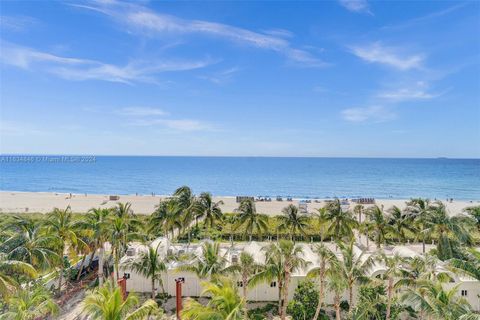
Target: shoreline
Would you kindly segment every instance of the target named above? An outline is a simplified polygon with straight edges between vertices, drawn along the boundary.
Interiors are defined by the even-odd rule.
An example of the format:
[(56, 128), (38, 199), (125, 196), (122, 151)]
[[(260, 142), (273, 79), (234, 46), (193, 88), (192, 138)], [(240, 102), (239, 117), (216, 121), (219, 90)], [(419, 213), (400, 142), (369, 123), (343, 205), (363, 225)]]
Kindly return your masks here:
[[(49, 213), (54, 207), (62, 209), (70, 205), (73, 212), (83, 213), (92, 208), (109, 208), (114, 206), (118, 202), (128, 202), (132, 203), (132, 208), (135, 213), (142, 214), (150, 214), (155, 210), (155, 206), (162, 200), (172, 196), (171, 195), (131, 194), (126, 195), (118, 194), (111, 194), (120, 196), (118, 200), (109, 200), (110, 195), (100, 194), (71, 193), (72, 197), (70, 197), (70, 193), (56, 192), (36, 192), (14, 191), (0, 191), (0, 213)], [(299, 205), (302, 200), (310, 200), (311, 202), (305, 204), (308, 212), (314, 212), (325, 205), (326, 201), (332, 200), (332, 198), (292, 198), (292, 201), (287, 201), (285, 196), (282, 201), (277, 201), (275, 197), (271, 197), (271, 201), (256, 201), (257, 211), (272, 216), (281, 214), (281, 210), (289, 204)], [(445, 199), (441, 199), (450, 215), (454, 215), (462, 213), (463, 209), (467, 207), (480, 205), (480, 199), (472, 200), (455, 200), (446, 203)], [(223, 201), (221, 208), (224, 213), (228, 213), (233, 212), (238, 206), (235, 196), (213, 196), (214, 201)], [(386, 210), (395, 205), (402, 209), (405, 207), (405, 202), (411, 199), (400, 199), (388, 198), (386, 199), (375, 199), (376, 205), (383, 205)], [(347, 208), (352, 209), (357, 203), (351, 201)]]

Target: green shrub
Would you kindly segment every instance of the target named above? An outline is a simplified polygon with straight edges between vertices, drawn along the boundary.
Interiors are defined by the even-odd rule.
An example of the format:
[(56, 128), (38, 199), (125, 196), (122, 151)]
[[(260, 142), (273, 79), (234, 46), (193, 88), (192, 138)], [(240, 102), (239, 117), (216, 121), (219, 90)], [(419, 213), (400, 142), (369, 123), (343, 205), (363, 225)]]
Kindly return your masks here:
[(317, 305), (318, 305), (319, 293), (314, 283), (308, 279), (304, 281), (300, 282), (298, 286), (295, 291), (293, 298), (289, 303), (287, 307), (287, 313), (291, 316), (293, 320), (299, 320), (312, 319), (315, 313)]

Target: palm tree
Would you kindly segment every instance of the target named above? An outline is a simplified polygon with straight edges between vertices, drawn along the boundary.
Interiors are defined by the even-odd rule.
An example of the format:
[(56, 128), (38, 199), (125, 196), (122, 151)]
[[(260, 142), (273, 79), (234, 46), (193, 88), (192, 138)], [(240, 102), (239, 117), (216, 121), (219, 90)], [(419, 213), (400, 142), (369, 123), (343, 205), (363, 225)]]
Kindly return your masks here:
[[(362, 223), (362, 214), (364, 211), (364, 206), (361, 204), (356, 204), (353, 210), (353, 211), (357, 216), (358, 225), (361, 225)], [(361, 233), (358, 234), (359, 240), (360, 242), (361, 240)]]
[(325, 293), (325, 289), (326, 275), (330, 269), (334, 269), (338, 270), (339, 266), (339, 262), (335, 254), (327, 247), (323, 243), (316, 246), (314, 251), (317, 255), (319, 259), (319, 267), (314, 268), (308, 272), (307, 277), (314, 277), (319, 279), (319, 299), (314, 316), (313, 320), (317, 320), (320, 314), (323, 305)]
[(173, 239), (174, 235), (176, 229), (182, 228), (183, 224), (182, 214), (184, 209), (179, 202), (175, 199), (168, 199), (168, 200), (160, 202), (155, 211), (150, 218), (149, 227), (151, 232), (157, 232), (161, 230), (167, 238), (170, 231)]
[(22, 261), (13, 260), (9, 260), (5, 254), (0, 253), (0, 297), (5, 297), (9, 295), (13, 292), (14, 288), (18, 286), (18, 284), (12, 275), (19, 276), (25, 276), (31, 279), (37, 277), (37, 273), (34, 267), (27, 263)]
[(202, 247), (202, 254), (199, 256), (197, 256), (189, 263), (181, 265), (177, 268), (179, 271), (183, 271), (195, 273), (200, 279), (205, 279), (213, 277), (220, 274), (224, 272), (225, 266), (227, 261), (225, 257), (220, 255), (220, 247), (219, 243), (214, 243), (206, 242)]
[(336, 320), (341, 320), (340, 306), (341, 298), (344, 292), (347, 288), (347, 282), (340, 270), (332, 268), (328, 270), (326, 274), (327, 278), (327, 282), (329, 290), (334, 293), (334, 303), (336, 318)]
[(326, 205), (327, 213), (325, 217), (330, 224), (328, 232), (335, 240), (340, 240), (343, 238), (347, 238), (351, 239), (353, 236), (353, 229), (358, 226), (358, 222), (356, 220), (349, 211), (343, 211), (341, 207), (340, 201), (338, 199), (331, 202)]
[(308, 225), (309, 220), (307, 216), (300, 215), (298, 211), (298, 207), (292, 204), (291, 204), (286, 207), (282, 209), (282, 215), (277, 217), (279, 223), (278, 230), (288, 230), (290, 236), (290, 240), (294, 241), (294, 237), (296, 234), (298, 232), (305, 235), (305, 229)]
[(416, 198), (410, 200), (407, 204), (407, 211), (413, 214), (415, 223), (418, 227), (419, 231), (419, 235), (421, 239), (422, 243), (422, 251), (424, 255), (426, 251), (425, 246), (427, 235), (427, 230), (426, 222), (431, 211), (431, 205), (429, 199)]
[(257, 233), (262, 234), (262, 232), (266, 232), (268, 229), (268, 218), (266, 215), (257, 213), (254, 201), (250, 199), (246, 199), (241, 202), (238, 209), (240, 213), (238, 217), (238, 223), (234, 226), (235, 230), (241, 226), (245, 225), (245, 235), (249, 235), (251, 242), (253, 232), (256, 230)]
[(221, 210), (220, 205), (223, 205), (223, 201), (219, 201), (217, 202), (213, 201), (211, 193), (206, 192), (200, 193), (200, 195), (197, 203), (194, 210), (198, 218), (203, 218), (205, 222), (205, 226), (212, 228), (216, 225), (216, 222), (222, 219), (223, 215)]
[(469, 248), (463, 254), (464, 257), (461, 259), (457, 258), (453, 258), (448, 261), (450, 265), (457, 273), (461, 273), (466, 274), (480, 281), (480, 251), (473, 248)]
[[(110, 218), (111, 210), (109, 209), (93, 208), (88, 211), (82, 222), (84, 228), (90, 230), (92, 234), (91, 238), (92, 240), (90, 244), (91, 248), (90, 264), (92, 264), (95, 253), (98, 249), (99, 252), (98, 261), (98, 273), (99, 285), (101, 286), (103, 283), (104, 274), (103, 276), (104, 250), (105, 244), (109, 237), (109, 233), (111, 230)], [(79, 273), (81, 273), (81, 269)]]
[(389, 215), (387, 219), (387, 222), (390, 228), (391, 233), (395, 235), (399, 239), (402, 244), (406, 244), (406, 236), (405, 232), (408, 231), (414, 233), (415, 229), (413, 222), (414, 218), (412, 215), (404, 213), (401, 209), (396, 206), (389, 209)]
[(191, 189), (187, 186), (184, 186), (177, 188), (173, 194), (181, 211), (182, 218), (181, 219), (181, 223), (183, 228), (188, 230), (188, 240), (190, 243), (190, 229), (192, 221), (195, 219), (196, 225), (198, 224), (197, 218), (195, 215), (194, 208), (197, 200)]
[(123, 266), (124, 268), (128, 268), (143, 276), (148, 279), (149, 277), (151, 281), (151, 298), (154, 299), (156, 294), (155, 283), (158, 281), (163, 291), (162, 273), (166, 271), (166, 265), (165, 261), (158, 252), (159, 243), (155, 249), (148, 245), (148, 251), (141, 252), (137, 258), (126, 262)]
[(320, 235), (320, 240), (322, 244), (327, 232), (328, 228), (328, 224), (329, 222), (327, 218), (327, 208), (323, 207), (318, 209), (317, 210), (316, 216), (318, 220), (319, 227), (318, 227)]
[(466, 222), (465, 217), (459, 216), (450, 217), (447, 213), (445, 207), (441, 202), (437, 202), (436, 205), (432, 206), (431, 212), (426, 221), (427, 232), (438, 235), (437, 248), (437, 254), (440, 260), (446, 260), (452, 258), (454, 254), (454, 247), (457, 241), (463, 244), (471, 245), (471, 237), (465, 226)]
[(394, 292), (395, 294), (394, 287), (395, 283), (394, 282), (395, 279), (401, 277), (403, 273), (403, 265), (406, 260), (397, 253), (392, 256), (388, 256), (383, 252), (377, 255), (377, 260), (383, 263), (386, 269), (383, 274), (383, 278), (387, 281), (387, 297), (386, 316), (385, 320), (390, 320), (391, 316), (391, 306), (393, 298)]
[(8, 301), (8, 306), (5, 312), (0, 315), (0, 320), (33, 320), (42, 318), (42, 319), (49, 315), (55, 315), (58, 311), (58, 307), (54, 301), (49, 291), (41, 285), (38, 285), (33, 288), (26, 288), (17, 290), (13, 296)]
[(292, 273), (304, 267), (309, 263), (303, 258), (303, 250), (301, 246), (297, 246), (294, 242), (286, 240), (280, 240), (279, 242), (268, 245), (263, 248), (266, 256), (266, 264), (262, 271), (258, 273), (251, 279), (252, 286), (261, 281), (271, 281), (277, 279), (279, 286), (279, 311), (281, 319), (285, 320), (288, 300), (288, 291)]
[(108, 229), (108, 239), (112, 246), (112, 251), (117, 279), (119, 279), (119, 261), (121, 257), (125, 252), (127, 248), (128, 242), (134, 239), (140, 239), (144, 240), (144, 236), (138, 232), (142, 226), (141, 222), (136, 217), (129, 202), (125, 203), (118, 202), (116, 207), (111, 209), (113, 214), (108, 221), (109, 228)]
[(9, 258), (13, 260), (17, 260), (25, 262), (31, 265), (40, 271), (44, 271), (50, 269), (53, 265), (58, 264), (59, 257), (54, 249), (57, 239), (50, 235), (46, 234), (39, 223), (31, 218), (19, 216), (13, 216), (9, 222), (4, 225), (5, 229), (9, 230), (9, 237), (0, 245), (1, 251), (6, 252)]
[(65, 266), (63, 257), (65, 253), (68, 255), (74, 253), (74, 248), (81, 245), (86, 246), (86, 244), (78, 237), (78, 226), (74, 220), (70, 207), (69, 205), (64, 211), (56, 208), (49, 214), (45, 223), (46, 229), (48, 234), (59, 239), (59, 244), (57, 250), (57, 254), (60, 258), (60, 267), (58, 287), (59, 292), (61, 292)]
[(117, 204), (112, 210), (115, 215), (119, 217), (126, 217), (132, 215), (133, 215), (133, 211), (131, 207), (131, 203), (127, 202), (126, 203), (118, 202)]
[(383, 207), (384, 206), (380, 207), (376, 205), (366, 210), (368, 211), (365, 213), (368, 215), (370, 223), (372, 224), (373, 232), (374, 239), (378, 249), (380, 249), (382, 244), (386, 243), (387, 239), (386, 237), (388, 233), (392, 231), (392, 227), (388, 223), (386, 219), (385, 215), (383, 211)]
[[(227, 273), (231, 273), (238, 274), (241, 278), (241, 285), (243, 292), (243, 298), (246, 303), (247, 299), (247, 292), (250, 278), (260, 270), (262, 266), (255, 262), (254, 258), (249, 252), (243, 251), (240, 255), (239, 262), (232, 265), (224, 269), (224, 273), (229, 274)], [(244, 312), (246, 318), (248, 314), (246, 309)]]
[(342, 274), (346, 281), (349, 295), (349, 313), (354, 309), (353, 291), (355, 284), (361, 284), (369, 281), (368, 274), (374, 263), (373, 257), (364, 258), (364, 252), (354, 246), (353, 238), (348, 244), (338, 242), (337, 245), (340, 249), (342, 258), (339, 271)]
[(416, 310), (420, 311), (428, 316), (436, 319), (453, 320), (459, 319), (463, 315), (470, 313), (470, 307), (467, 301), (457, 295), (458, 285), (450, 289), (444, 289), (441, 283), (427, 280), (420, 282), (418, 287), (414, 289), (408, 289), (401, 299)]
[(114, 285), (112, 281), (107, 281), (103, 286), (96, 289), (87, 295), (83, 302), (83, 313), (89, 317), (89, 319), (100, 320), (133, 320), (148, 319), (150, 315), (159, 314), (161, 313), (156, 302), (150, 299), (144, 302), (141, 306), (137, 308), (139, 301), (137, 297), (131, 292), (124, 300), (120, 288)]
[(210, 297), (209, 303), (205, 306), (190, 298), (186, 300), (185, 307), (181, 314), (181, 319), (192, 320), (240, 320), (247, 317), (246, 312), (245, 300), (241, 298), (237, 291), (237, 289), (229, 278), (219, 277), (210, 282), (203, 282), (202, 285), (204, 288), (202, 295), (206, 295)]

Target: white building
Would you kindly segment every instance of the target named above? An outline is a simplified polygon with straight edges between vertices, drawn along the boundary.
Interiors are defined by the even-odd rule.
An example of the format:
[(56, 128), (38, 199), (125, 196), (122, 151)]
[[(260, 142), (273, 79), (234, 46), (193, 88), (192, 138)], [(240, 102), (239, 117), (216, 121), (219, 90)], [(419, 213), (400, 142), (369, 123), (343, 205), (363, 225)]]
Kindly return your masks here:
[[(168, 263), (167, 270), (162, 277), (165, 292), (172, 296), (176, 295), (176, 286), (175, 279), (182, 277), (186, 280), (182, 290), (183, 296), (199, 297), (202, 291), (201, 281), (195, 274), (187, 272), (181, 272), (177, 270), (180, 262), (174, 261)], [(265, 263), (264, 250), (261, 249), (268, 243), (251, 242), (247, 243), (221, 243), (220, 254), (226, 258), (228, 265), (236, 262), (243, 250), (252, 255), (257, 263)], [(476, 311), (480, 311), (480, 281), (464, 276), (452, 275), (455, 281), (444, 285), (447, 289), (458, 285), (458, 294), (464, 297)], [(179, 256), (188, 253), (194, 256), (201, 256), (203, 243), (188, 244), (172, 244), (165, 238), (158, 238), (150, 244), (151, 248), (156, 248), (163, 257), (170, 255)], [(319, 260), (313, 249), (315, 244), (299, 243), (303, 248), (304, 259), (310, 262), (305, 269), (296, 271), (292, 276), (289, 288), (289, 298), (291, 299), (298, 283), (306, 278), (306, 274), (312, 269), (319, 266)], [(278, 284), (273, 280), (271, 283), (262, 283), (248, 291), (248, 301), (278, 301)], [(124, 273), (128, 273), (130, 277), (127, 281), (127, 291), (146, 293), (151, 292), (151, 281), (131, 270), (124, 269)], [(411, 257), (420, 256), (419, 247), (411, 245), (384, 248), (384, 252), (388, 255), (398, 254), (403, 257)], [(146, 251), (148, 247), (139, 243), (132, 243), (121, 261), (121, 265), (131, 259), (136, 259), (140, 253)], [(385, 267), (380, 263), (376, 263), (370, 271), (370, 277), (376, 277), (385, 272)], [(341, 258), (340, 251), (333, 242), (325, 244)], [(333, 303), (333, 296), (326, 291), (326, 303)], [(359, 256), (363, 251), (356, 245), (354, 249)], [(438, 271), (446, 271), (439, 260)], [(373, 252), (365, 252), (363, 257), (367, 258)], [(161, 292), (161, 286), (157, 283), (157, 292)], [(346, 291), (342, 300), (348, 300)]]

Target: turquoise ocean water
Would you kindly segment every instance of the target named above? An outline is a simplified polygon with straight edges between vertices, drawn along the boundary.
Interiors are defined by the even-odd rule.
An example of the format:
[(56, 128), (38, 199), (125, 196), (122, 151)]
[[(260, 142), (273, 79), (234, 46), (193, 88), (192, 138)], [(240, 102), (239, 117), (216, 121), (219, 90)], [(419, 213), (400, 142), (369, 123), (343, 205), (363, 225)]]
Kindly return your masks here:
[(177, 186), (188, 185), (196, 192), (209, 191), (216, 195), (247, 195), (290, 196), (304, 198), (348, 197), (407, 198), (420, 196), (441, 199), (449, 198), (475, 200), (480, 199), (480, 159), (407, 159), (353, 158), (284, 158), (262, 157), (163, 157), (119, 156), (78, 157), (66, 156), (4, 156), (0, 157), (0, 189), (11, 191), (62, 192), (108, 194), (171, 194)]

